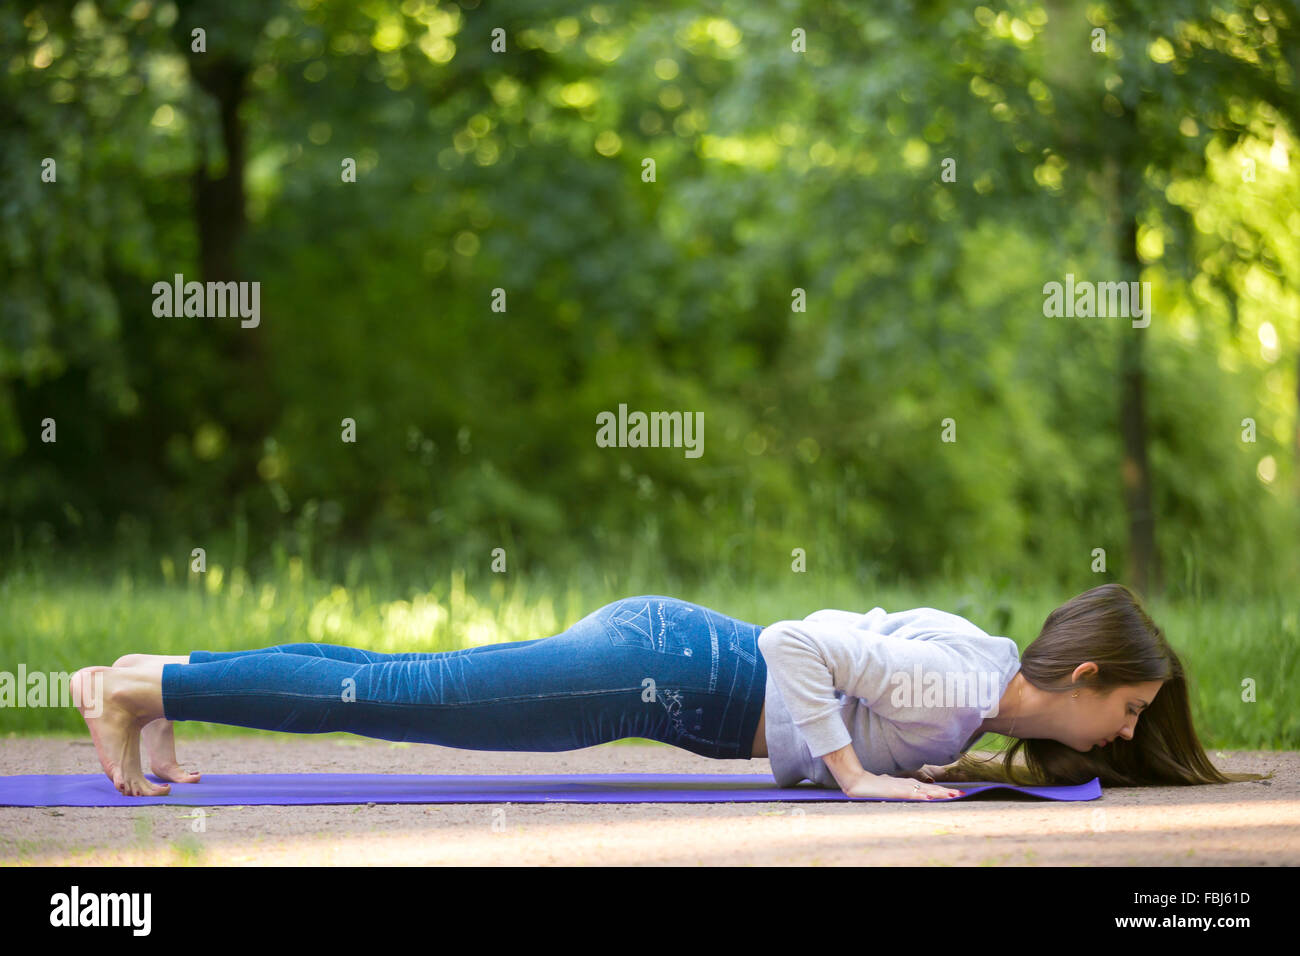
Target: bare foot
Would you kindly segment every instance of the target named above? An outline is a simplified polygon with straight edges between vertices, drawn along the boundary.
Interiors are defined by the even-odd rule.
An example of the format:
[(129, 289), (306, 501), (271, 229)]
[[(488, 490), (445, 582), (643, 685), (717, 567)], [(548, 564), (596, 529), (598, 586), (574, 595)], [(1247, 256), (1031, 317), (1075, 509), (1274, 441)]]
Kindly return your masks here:
[(145, 778), (140, 759), (140, 732), (144, 720), (126, 706), (119, 672), (108, 666), (94, 666), (80, 669), (71, 676), (69, 686), (73, 701), (87, 723), (102, 768), (120, 794), (134, 796), (162, 796), (170, 793), (170, 784), (157, 785)]
[(176, 757), (173, 722), (164, 718), (157, 718), (144, 726), (141, 732), (141, 738), (149, 757), (152, 771), (155, 776), (174, 782), (195, 783), (199, 781), (201, 775), (197, 772), (184, 770), (179, 764)]
[[(156, 718), (145, 725), (141, 731), (141, 738), (145, 751), (148, 755), (152, 772), (156, 776), (172, 782), (197, 783), (201, 776), (198, 772), (184, 770), (179, 764), (176, 754), (173, 722), (164, 718)], [(166, 655), (131, 654), (118, 658), (113, 667), (129, 667), (148, 662), (177, 663), (188, 663), (188, 655)]]

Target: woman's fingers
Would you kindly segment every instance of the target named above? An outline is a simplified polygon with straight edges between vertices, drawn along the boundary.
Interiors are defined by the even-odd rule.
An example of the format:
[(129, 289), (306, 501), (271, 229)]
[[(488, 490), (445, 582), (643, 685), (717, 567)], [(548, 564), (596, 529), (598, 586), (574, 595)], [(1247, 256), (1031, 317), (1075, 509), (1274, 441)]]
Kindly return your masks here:
[(926, 790), (927, 799), (951, 798), (953, 797), (962, 796), (965, 792), (952, 788), (947, 788), (936, 784), (936, 785)]

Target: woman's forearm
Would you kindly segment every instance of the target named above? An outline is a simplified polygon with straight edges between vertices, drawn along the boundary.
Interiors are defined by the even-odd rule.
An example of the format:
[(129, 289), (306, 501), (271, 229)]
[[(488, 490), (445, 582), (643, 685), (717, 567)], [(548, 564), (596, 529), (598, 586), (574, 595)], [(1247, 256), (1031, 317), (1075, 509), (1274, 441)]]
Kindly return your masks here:
[(836, 751), (823, 755), (823, 760), (843, 791), (864, 778), (874, 776), (863, 768), (854, 751), (852, 745), (848, 744)]

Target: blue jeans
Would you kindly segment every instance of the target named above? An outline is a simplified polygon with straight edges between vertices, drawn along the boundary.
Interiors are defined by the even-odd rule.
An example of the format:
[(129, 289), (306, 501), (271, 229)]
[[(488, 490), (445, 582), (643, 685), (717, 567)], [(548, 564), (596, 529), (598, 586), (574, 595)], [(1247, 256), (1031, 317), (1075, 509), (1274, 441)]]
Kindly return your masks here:
[(381, 653), (321, 643), (286, 644), (251, 651), (191, 652), (188, 664), (165, 664), (162, 674), (163, 715), (172, 720), (196, 720), (293, 733), (347, 732), (369, 737), (486, 751), (568, 751), (633, 736), (663, 742), (712, 758), (749, 759), (764, 702), (766, 667), (756, 643), (761, 626), (740, 621), (704, 607), (666, 596), (646, 595), (611, 602), (555, 636), (446, 652)]

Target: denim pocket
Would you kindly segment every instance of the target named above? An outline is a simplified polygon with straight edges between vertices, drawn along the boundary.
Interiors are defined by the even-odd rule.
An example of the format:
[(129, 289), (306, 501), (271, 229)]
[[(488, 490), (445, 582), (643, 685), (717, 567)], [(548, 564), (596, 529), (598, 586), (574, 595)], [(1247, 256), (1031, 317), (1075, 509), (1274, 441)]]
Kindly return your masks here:
[(692, 620), (704, 612), (684, 602), (666, 598), (637, 597), (622, 600), (610, 605), (604, 617), (605, 630), (612, 644), (685, 657), (693, 657), (693, 651), (689, 642), (690, 629), (703, 621)]

